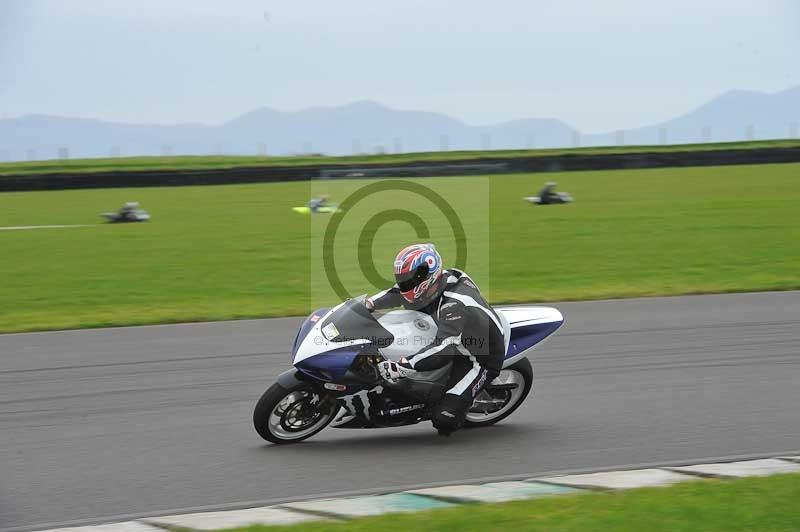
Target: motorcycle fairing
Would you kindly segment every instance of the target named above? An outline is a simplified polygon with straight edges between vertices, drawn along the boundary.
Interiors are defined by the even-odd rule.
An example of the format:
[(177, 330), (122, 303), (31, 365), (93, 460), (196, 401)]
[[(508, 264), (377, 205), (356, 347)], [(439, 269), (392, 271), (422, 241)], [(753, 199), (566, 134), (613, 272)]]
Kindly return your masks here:
[(526, 355), (532, 349), (541, 343), (555, 332), (564, 322), (564, 317), (557, 309), (550, 307), (511, 307), (496, 309), (508, 323), (510, 330), (510, 336), (507, 348), (503, 367), (508, 367)]
[[(303, 337), (299, 332), (293, 350), (293, 363), (296, 367), (300, 362), (327, 352), (349, 347), (365, 346), (373, 343), (371, 339), (340, 334), (335, 324), (331, 323), (331, 319), (341, 308), (344, 313), (351, 308), (355, 309), (364, 305), (356, 300), (348, 300), (325, 312), (321, 310), (313, 313), (300, 328), (308, 331)], [(372, 330), (378, 343), (385, 343), (389, 340), (390, 333), (382, 329), (376, 320), (372, 319)], [(346, 325), (341, 328), (347, 329)], [(364, 319), (363, 315), (360, 319)]]
[(352, 365), (356, 357), (363, 353), (362, 349), (358, 349), (359, 345), (354, 347), (345, 347), (326, 352), (307, 358), (295, 363), (295, 367), (299, 370), (308, 375), (324, 382), (332, 382), (339, 383), (343, 381), (348, 370)]
[(315, 324), (319, 322), (329, 311), (329, 308), (321, 308), (310, 314), (305, 320), (299, 329), (295, 337), (292, 348), (292, 355), (295, 355), (299, 347), (300, 343), (311, 331)]
[[(419, 338), (429, 341), (436, 335), (436, 325), (431, 317), (415, 311), (402, 310), (390, 312), (378, 320), (369, 315), (359, 307), (357, 302), (350, 300), (330, 309), (320, 309), (311, 314), (302, 325), (293, 345), (294, 365), (309, 375), (328, 381), (333, 381), (344, 376), (349, 366), (365, 347), (373, 343), (369, 338), (346, 339), (358, 335), (351, 331), (341, 334), (335, 329), (337, 336), (331, 339), (326, 337), (322, 328), (331, 322), (331, 317), (346, 304), (355, 310), (354, 316), (370, 328), (369, 334), (376, 337), (378, 342), (385, 344), (388, 338), (392, 339), (389, 344), (381, 346), (381, 350), (388, 359), (396, 359), (419, 350)], [(564, 323), (564, 317), (557, 309), (549, 307), (509, 307), (496, 309), (507, 337), (504, 367), (510, 366), (551, 335)], [(414, 326), (403, 326), (402, 322), (407, 319)], [(342, 337), (344, 341), (330, 341)], [(359, 309), (365, 313), (360, 317)]]

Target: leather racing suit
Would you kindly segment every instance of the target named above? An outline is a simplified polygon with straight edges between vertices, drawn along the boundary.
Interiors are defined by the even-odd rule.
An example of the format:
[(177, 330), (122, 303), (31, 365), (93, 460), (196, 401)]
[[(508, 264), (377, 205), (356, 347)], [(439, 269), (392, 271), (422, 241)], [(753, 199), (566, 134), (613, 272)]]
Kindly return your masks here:
[(423, 372), (438, 369), (452, 362), (452, 367), (443, 399), (434, 411), (432, 422), (440, 433), (447, 434), (461, 427), (476, 395), (500, 373), (505, 355), (505, 341), (502, 323), (497, 314), (486, 301), (473, 281), (465, 272), (455, 269), (443, 271), (444, 287), (439, 296), (422, 308), (414, 308), (402, 296), (396, 285), (373, 296), (370, 300), (375, 310), (402, 306), (423, 312), (432, 317), (438, 327), (435, 340), (407, 357), (407, 366), (414, 371)]

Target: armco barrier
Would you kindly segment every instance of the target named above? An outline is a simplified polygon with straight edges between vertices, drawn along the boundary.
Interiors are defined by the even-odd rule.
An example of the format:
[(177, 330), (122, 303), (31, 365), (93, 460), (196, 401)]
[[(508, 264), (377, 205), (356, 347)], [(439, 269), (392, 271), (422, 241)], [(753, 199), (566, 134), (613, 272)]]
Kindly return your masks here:
[(183, 170), (119, 171), (88, 173), (58, 173), (38, 175), (18, 175), (0, 176), (0, 192), (97, 188), (209, 185), (295, 181), (323, 179), (394, 177), (423, 177), (533, 172), (555, 172), (593, 170), (657, 168), (800, 162), (800, 148), (760, 148), (674, 152), (650, 152), (607, 154), (567, 154), (548, 156), (533, 156), (513, 158), (490, 158), (436, 162), (381, 164), (263, 167), (242, 167), (226, 169)]

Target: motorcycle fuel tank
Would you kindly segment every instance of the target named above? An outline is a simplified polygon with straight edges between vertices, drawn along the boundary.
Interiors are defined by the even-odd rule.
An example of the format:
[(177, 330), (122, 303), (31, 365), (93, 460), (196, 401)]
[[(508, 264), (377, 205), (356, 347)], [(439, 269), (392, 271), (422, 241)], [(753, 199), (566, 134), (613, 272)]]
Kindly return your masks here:
[(427, 314), (412, 310), (396, 310), (387, 313), (378, 319), (379, 323), (394, 335), (394, 341), (388, 346), (381, 347), (380, 351), (387, 360), (397, 361), (403, 357), (413, 354), (434, 342), (437, 330), (437, 326), (433, 318)]

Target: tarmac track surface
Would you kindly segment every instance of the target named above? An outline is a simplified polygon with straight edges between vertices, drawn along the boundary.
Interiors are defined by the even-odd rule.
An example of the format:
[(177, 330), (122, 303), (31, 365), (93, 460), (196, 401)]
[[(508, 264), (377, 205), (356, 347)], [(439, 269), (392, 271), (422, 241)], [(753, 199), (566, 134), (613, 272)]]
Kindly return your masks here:
[(251, 428), (252, 407), (262, 392), (290, 363), (287, 350), (301, 320), (294, 318), (11, 335), (0, 336), (0, 530), (23, 530), (204, 507), (230, 507), (332, 493), (448, 482), (489, 477), (524, 477), (543, 472), (607, 468), (631, 464), (679, 462), (713, 457), (797, 452), (800, 447), (800, 291), (554, 304), (568, 317), (565, 327), (535, 354), (535, 394), (513, 416), (495, 427), (458, 433), (449, 439), (437, 437), (428, 423), (406, 428), (359, 431), (328, 429), (303, 444), (277, 447), (264, 443)]

